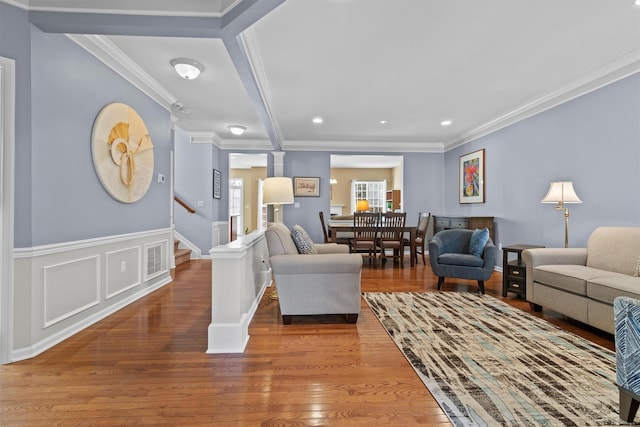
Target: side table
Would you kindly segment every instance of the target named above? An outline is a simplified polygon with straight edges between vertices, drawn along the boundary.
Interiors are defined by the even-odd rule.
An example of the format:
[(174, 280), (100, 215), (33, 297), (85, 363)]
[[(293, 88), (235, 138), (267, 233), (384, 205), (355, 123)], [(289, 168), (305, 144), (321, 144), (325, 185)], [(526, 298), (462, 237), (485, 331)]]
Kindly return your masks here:
[[(540, 248), (545, 247), (543, 246), (520, 244), (514, 244), (516, 245), (503, 246), (503, 281), (502, 296), (506, 297), (508, 292), (513, 292), (520, 296), (525, 297), (526, 293), (526, 267), (521, 257), (523, 249)], [(517, 254), (517, 259), (509, 261), (509, 253), (513, 253)]]

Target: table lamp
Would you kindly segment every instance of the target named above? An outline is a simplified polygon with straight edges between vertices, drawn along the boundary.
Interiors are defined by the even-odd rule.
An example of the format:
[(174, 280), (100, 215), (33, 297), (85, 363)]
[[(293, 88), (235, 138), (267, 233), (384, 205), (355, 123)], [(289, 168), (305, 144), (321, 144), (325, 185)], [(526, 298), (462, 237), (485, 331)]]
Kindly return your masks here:
[(369, 204), (368, 200), (364, 199), (360, 199), (362, 200), (357, 200), (356, 206), (356, 210), (359, 212), (369, 211)]
[(564, 206), (564, 204), (571, 203), (582, 203), (582, 202), (577, 195), (573, 187), (573, 182), (551, 182), (549, 190), (547, 194), (541, 202), (542, 203), (558, 203), (553, 209), (560, 210), (564, 210), (565, 224), (565, 248), (568, 248), (568, 229), (569, 209)]
[(285, 204), (290, 204), (294, 203), (292, 179), (288, 177), (269, 177), (264, 180), (263, 189), (263, 203), (269, 205), (274, 205), (274, 222), (282, 222), (282, 217), (280, 214), (280, 205)]

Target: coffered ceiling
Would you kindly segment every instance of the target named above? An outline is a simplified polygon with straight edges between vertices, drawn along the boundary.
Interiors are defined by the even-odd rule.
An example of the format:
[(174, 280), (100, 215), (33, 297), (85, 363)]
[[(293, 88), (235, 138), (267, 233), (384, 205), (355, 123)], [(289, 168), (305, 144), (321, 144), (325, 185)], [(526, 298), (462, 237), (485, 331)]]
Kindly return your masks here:
[[(174, 113), (176, 125), (191, 134), (194, 142), (211, 143), (229, 149), (323, 150), (334, 152), (442, 152), (640, 70), (640, 8), (631, 0), (354, 0), (154, 0), (34, 0), (22, 2), (4, 0), (31, 10), (31, 21), (45, 31), (65, 33)], [(187, 57), (203, 63), (204, 70), (197, 80), (182, 80), (169, 65), (171, 58)], [(247, 127), (243, 136), (233, 136), (227, 128), (233, 123)], [(313, 124), (313, 117), (322, 117), (323, 124)], [(446, 119), (452, 122), (448, 127), (441, 124)]]

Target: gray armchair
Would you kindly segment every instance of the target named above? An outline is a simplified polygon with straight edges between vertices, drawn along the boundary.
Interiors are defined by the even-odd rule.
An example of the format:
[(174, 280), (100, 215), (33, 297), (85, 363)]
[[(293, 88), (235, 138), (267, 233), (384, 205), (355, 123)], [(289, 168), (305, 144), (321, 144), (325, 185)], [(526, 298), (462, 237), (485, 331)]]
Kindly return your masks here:
[(269, 258), (277, 291), (280, 309), (284, 324), (290, 324), (293, 315), (345, 314), (349, 323), (356, 323), (360, 310), (361, 298), (360, 275), (363, 261), (361, 255), (349, 253), (349, 246), (335, 243), (313, 244), (316, 254), (300, 254), (291, 236), (291, 232), (283, 223), (275, 223), (268, 226), (265, 234), (269, 253)]
[(489, 237), (480, 257), (470, 253), (470, 242), (474, 230), (462, 229), (450, 229), (437, 232), (429, 243), (429, 257), (433, 273), (438, 276), (437, 290), (441, 290), (445, 277), (477, 280), (480, 291), (484, 295), (484, 281), (489, 279), (494, 267), (497, 254), (497, 249)]

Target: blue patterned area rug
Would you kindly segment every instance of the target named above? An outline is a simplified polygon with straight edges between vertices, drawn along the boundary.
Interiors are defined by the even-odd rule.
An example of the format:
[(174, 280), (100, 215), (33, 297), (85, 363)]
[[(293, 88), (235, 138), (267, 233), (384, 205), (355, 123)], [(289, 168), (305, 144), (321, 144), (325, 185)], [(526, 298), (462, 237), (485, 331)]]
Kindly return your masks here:
[(515, 308), (493, 297), (467, 293), (363, 293), (365, 300), (455, 426), (597, 426), (626, 425), (618, 416), (618, 391), (615, 385), (615, 353)]

